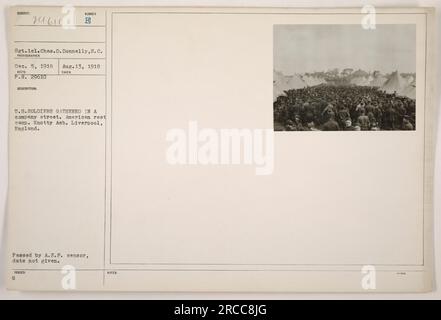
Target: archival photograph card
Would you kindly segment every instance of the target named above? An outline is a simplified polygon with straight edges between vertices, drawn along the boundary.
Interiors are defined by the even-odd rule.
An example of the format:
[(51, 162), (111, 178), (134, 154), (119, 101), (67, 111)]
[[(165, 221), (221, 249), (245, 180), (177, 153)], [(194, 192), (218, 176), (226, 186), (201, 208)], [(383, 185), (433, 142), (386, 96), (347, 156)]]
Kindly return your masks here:
[(11, 7), (9, 13), (10, 138), (9, 163), (7, 286), (11, 290), (63, 291), (308, 292), (426, 292), (432, 290), (432, 195), (435, 115), (433, 51), (434, 11), (429, 8), (363, 8), (341, 9), (87, 7)]

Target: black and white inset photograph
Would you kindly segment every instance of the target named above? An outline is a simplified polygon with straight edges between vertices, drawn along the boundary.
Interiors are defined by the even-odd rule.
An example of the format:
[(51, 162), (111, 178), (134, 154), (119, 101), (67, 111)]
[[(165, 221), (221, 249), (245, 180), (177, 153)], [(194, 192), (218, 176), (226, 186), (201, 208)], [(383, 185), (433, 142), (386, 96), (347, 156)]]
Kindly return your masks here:
[(372, 131), (395, 130), (416, 130), (416, 26), (411, 24), (377, 25), (375, 29), (365, 29), (361, 25), (274, 25), (273, 111), (275, 131)]

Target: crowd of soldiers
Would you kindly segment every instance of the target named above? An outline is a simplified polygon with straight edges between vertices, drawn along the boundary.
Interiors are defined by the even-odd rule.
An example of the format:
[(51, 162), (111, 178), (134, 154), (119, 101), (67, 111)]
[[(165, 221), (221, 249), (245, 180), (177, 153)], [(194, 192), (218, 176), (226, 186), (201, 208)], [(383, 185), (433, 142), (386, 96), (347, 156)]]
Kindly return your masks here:
[(317, 85), (319, 86), (308, 87), (286, 91), (286, 95), (280, 95), (274, 103), (274, 119), (276, 131), (337, 131), (341, 130), (352, 131), (383, 130), (415, 130), (415, 100), (395, 94), (389, 94), (376, 87), (358, 86), (347, 86)]

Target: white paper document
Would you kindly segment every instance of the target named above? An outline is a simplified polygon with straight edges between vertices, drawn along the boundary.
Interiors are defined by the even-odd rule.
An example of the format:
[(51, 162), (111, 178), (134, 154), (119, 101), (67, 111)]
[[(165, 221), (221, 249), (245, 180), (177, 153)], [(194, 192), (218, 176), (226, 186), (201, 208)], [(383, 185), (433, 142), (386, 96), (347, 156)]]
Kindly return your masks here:
[(11, 7), (9, 13), (10, 120), (7, 281), (10, 290), (194, 291), (291, 292), (424, 292), (432, 290), (432, 196), (435, 112), (433, 49), (434, 11), (429, 8), (363, 8), (345, 9), (65, 7)]

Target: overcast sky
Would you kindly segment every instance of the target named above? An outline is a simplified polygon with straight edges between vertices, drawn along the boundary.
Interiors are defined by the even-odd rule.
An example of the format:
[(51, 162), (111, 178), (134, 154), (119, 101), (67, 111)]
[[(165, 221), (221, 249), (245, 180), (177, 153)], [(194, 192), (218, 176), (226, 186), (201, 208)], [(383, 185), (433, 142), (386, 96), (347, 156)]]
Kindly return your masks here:
[(379, 70), (385, 73), (397, 70), (401, 72), (415, 72), (416, 66), (416, 32), (415, 25), (377, 25), (375, 30), (365, 30), (359, 25), (275, 25), (274, 30), (274, 69), (288, 75), (299, 73), (318, 71), (325, 71), (332, 68), (351, 68), (369, 71)]

